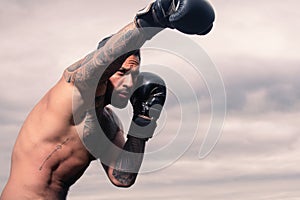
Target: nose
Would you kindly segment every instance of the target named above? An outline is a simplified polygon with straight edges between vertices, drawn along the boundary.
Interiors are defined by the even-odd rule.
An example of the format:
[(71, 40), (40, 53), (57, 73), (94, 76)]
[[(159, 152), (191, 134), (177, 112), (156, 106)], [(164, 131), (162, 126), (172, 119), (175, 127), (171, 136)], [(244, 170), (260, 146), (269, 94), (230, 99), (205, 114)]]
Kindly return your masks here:
[(133, 79), (131, 74), (129, 72), (128, 74), (124, 76), (123, 85), (125, 87), (129, 88), (129, 89), (133, 87)]

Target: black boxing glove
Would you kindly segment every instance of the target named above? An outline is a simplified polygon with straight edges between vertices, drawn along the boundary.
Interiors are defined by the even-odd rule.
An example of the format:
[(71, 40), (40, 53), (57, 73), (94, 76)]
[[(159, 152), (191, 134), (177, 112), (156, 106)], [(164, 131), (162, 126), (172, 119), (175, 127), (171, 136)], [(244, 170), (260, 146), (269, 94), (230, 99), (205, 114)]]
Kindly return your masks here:
[(137, 13), (135, 20), (137, 27), (152, 27), (167, 28), (176, 29), (184, 33), (189, 34), (193, 34), (204, 35), (208, 33), (212, 29), (215, 16), (213, 8), (209, 2), (205, 0), (157, 0), (150, 4), (145, 8)]
[(166, 88), (165, 83), (159, 76), (149, 72), (143, 72), (139, 74), (137, 86), (130, 99), (133, 109), (133, 118), (128, 133), (129, 136), (134, 136), (134, 137), (147, 140), (153, 136), (156, 126), (156, 122), (159, 117), (166, 98)]

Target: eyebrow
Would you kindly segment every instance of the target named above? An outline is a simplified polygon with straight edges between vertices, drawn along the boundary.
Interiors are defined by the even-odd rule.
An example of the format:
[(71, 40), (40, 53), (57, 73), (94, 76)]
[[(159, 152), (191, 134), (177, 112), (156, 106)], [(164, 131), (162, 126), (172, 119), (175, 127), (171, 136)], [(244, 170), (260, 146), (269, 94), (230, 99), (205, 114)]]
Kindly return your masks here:
[(132, 74), (137, 75), (141, 72), (138, 70), (131, 71), (131, 69), (130, 68), (126, 68), (122, 66), (123, 67), (120, 67), (118, 71), (125, 71), (125, 73), (129, 72), (130, 70)]
[[(139, 66), (141, 64), (138, 62), (134, 61), (130, 61), (126, 64), (128, 65), (123, 65), (125, 66), (130, 65), (135, 65)], [(122, 67), (123, 67), (123, 66), (122, 66)]]
[(139, 64), (140, 63), (140, 59), (136, 59), (132, 58), (133, 59), (129, 59), (128, 62), (129, 63)]
[(127, 68), (123, 66), (122, 66), (119, 68), (119, 72), (121, 70), (122, 72), (122, 70), (126, 71), (126, 72), (130, 70), (130, 68)]
[[(120, 68), (120, 69), (124, 69), (128, 70), (132, 67), (126, 65), (122, 65)], [(128, 63), (129, 65), (136, 64), (134, 65), (138, 65), (141, 63), (134, 61), (129, 61)]]

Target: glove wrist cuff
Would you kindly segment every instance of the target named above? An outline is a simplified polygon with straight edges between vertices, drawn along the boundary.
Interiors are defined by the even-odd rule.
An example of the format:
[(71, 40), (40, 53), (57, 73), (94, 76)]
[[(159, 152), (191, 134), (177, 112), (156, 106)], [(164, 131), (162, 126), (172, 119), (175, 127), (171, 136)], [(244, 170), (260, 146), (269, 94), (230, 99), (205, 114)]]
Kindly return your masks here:
[(166, 28), (166, 26), (164, 24), (160, 23), (155, 13), (154, 12), (154, 3), (150, 3), (148, 6), (143, 9), (139, 11), (138, 12), (135, 17), (135, 20), (134, 20), (137, 27), (142, 28), (149, 27)]
[(156, 127), (157, 125), (156, 120), (154, 120), (143, 118), (138, 116), (134, 116), (129, 129), (128, 134), (128, 135), (133, 136), (137, 138), (144, 139), (148, 140), (146, 139), (152, 138), (153, 135)]

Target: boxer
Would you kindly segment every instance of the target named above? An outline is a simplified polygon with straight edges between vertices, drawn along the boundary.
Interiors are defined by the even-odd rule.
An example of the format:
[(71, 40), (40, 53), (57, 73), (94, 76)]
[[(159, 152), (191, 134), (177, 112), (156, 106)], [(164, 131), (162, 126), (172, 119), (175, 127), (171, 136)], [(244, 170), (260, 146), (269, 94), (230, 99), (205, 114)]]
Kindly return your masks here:
[[(78, 180), (93, 160), (100, 159), (109, 179), (116, 187), (129, 187), (135, 182), (143, 157), (146, 142), (153, 136), (160, 113), (166, 97), (166, 88), (163, 80), (157, 75), (150, 73), (139, 73), (140, 63), (140, 49), (144, 43), (166, 28), (174, 29), (187, 34), (205, 35), (212, 29), (214, 18), (214, 11), (210, 3), (204, 0), (156, 0), (137, 13), (133, 21), (119, 31), (103, 41), (98, 48), (66, 69), (61, 78), (41, 99), (28, 115), (19, 133), (13, 149), (10, 176), (0, 198), (1, 200), (46, 199), (54, 200), (66, 198), (70, 186)], [(112, 105), (119, 108), (124, 108), (130, 99), (133, 109), (133, 115), (131, 124), (125, 142), (123, 129), (119, 119), (107, 105)], [(114, 145), (122, 149), (118, 154), (109, 150)], [(102, 142), (107, 138), (112, 144)], [(106, 138), (102, 137), (102, 130)], [(125, 152), (132, 152), (134, 156)]]

